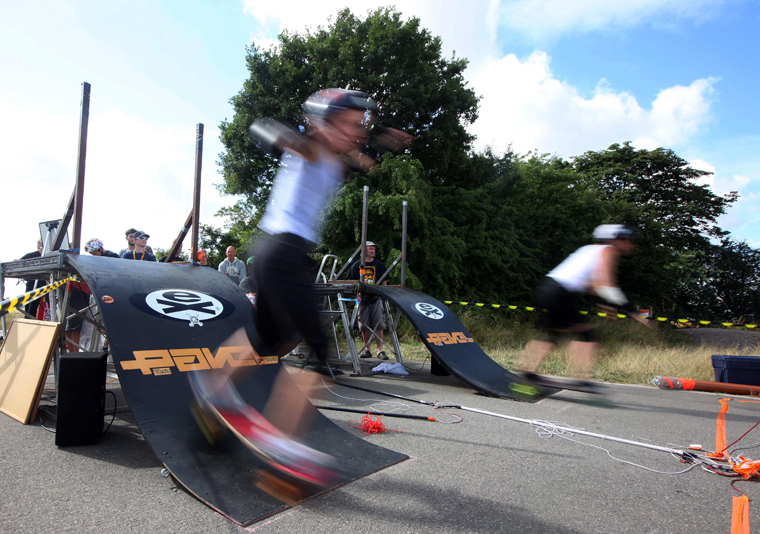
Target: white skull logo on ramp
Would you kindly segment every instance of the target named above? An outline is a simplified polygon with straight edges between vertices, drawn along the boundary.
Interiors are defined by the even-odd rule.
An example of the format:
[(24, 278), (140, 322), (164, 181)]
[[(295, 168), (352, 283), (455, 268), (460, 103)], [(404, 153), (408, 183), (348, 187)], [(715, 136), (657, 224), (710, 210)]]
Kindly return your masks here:
[(444, 315), (443, 311), (439, 308), (431, 304), (423, 302), (415, 304), (415, 308), (418, 312), (431, 319), (442, 319)]
[(202, 320), (211, 320), (223, 313), (224, 307), (220, 301), (209, 295), (195, 291), (183, 289), (165, 289), (150, 293), (145, 298), (146, 304), (155, 311), (169, 318), (188, 321), (189, 326), (203, 326)]

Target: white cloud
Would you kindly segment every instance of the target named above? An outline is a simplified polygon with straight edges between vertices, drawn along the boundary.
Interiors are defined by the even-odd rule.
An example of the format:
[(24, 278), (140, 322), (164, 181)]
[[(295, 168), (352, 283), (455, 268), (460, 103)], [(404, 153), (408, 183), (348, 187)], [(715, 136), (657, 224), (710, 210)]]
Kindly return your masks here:
[(716, 169), (714, 165), (713, 165), (708, 162), (701, 159), (696, 159), (689, 162), (689, 165), (691, 168), (707, 172), (714, 173)]
[(700, 177), (695, 183), (698, 185), (705, 186), (711, 189), (714, 187), (715, 179), (715, 175), (714, 175), (716, 168), (712, 164), (700, 159), (696, 159), (689, 162), (689, 166), (694, 169), (704, 171), (712, 174)]
[(339, 0), (325, 0), (318, 2), (311, 0), (297, 0), (288, 3), (285, 10), (281, 4), (256, 0), (242, 0), (243, 12), (257, 19), (261, 27), (253, 35), (254, 42), (270, 42), (282, 29), (303, 34), (306, 28), (316, 30), (318, 26), (326, 27), (329, 19), (333, 20), (341, 9), (349, 7), (354, 15), (363, 19), (368, 12), (391, 5), (402, 13), (402, 20), (407, 20), (411, 17), (419, 18), (422, 26), (434, 36), (440, 36), (442, 40), (442, 55), (448, 59), (454, 50), (459, 58), (468, 58), (474, 66), (494, 52), (498, 28), (499, 0), (471, 0), (467, 2), (447, 2), (444, 7), (439, 1), (423, 0), (400, 0), (391, 3), (375, 0), (358, 4)]
[(275, 38), (272, 38), (261, 35), (256, 35), (252, 33), (248, 44), (255, 44), (261, 51), (272, 50), (276, 48), (279, 43), (279, 40)]
[(615, 92), (602, 80), (591, 98), (585, 98), (570, 84), (554, 78), (550, 69), (550, 58), (545, 52), (535, 52), (522, 61), (513, 54), (493, 60), (473, 75), (472, 85), (476, 93), (483, 96), (478, 120), (470, 129), (478, 138), (476, 145), (479, 149), (489, 144), (499, 151), (511, 143), (516, 151), (523, 152), (533, 149), (569, 157), (591, 150), (603, 149), (613, 143), (631, 140), (638, 148), (676, 147), (688, 141), (701, 131), (710, 120), (710, 106), (716, 80), (711, 78), (697, 80), (688, 86), (676, 86), (661, 91), (648, 110), (642, 107), (633, 95), (625, 91)]
[(717, 7), (725, 3), (725, 0), (619, 0), (615, 1), (603, 0), (505, 0), (500, 4), (499, 17), (500, 25), (534, 43), (544, 43), (568, 34), (579, 34), (597, 31), (616, 31), (622, 28), (630, 28), (646, 23), (651, 23), (656, 26), (663, 27), (685, 20), (699, 23), (709, 18)]

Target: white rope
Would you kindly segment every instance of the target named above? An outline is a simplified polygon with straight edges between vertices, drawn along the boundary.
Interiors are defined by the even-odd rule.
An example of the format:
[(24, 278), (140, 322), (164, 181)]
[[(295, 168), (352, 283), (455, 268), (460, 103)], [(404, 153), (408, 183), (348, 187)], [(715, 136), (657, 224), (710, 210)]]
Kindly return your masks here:
[[(553, 435), (577, 444), (586, 446), (606, 452), (609, 457), (616, 461), (636, 467), (655, 473), (665, 475), (677, 475), (685, 473), (695, 468), (696, 466), (701, 464), (701, 461), (695, 460), (693, 464), (684, 470), (676, 472), (669, 472), (661, 471), (615, 457), (605, 448), (573, 439), (573, 430), (581, 431), (584, 429), (574, 429), (561, 423), (537, 421), (531, 423), (535, 428), (536, 432), (544, 439), (550, 439)], [(682, 459), (672, 452), (671, 455), (680, 461)]]

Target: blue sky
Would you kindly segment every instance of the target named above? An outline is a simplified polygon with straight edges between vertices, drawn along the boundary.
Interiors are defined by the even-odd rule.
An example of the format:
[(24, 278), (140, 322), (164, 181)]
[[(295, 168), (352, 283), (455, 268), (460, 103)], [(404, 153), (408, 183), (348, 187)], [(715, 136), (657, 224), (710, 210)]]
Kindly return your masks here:
[[(222, 148), (218, 138), (218, 123), (233, 115), (228, 100), (239, 91), (246, 76), (244, 47), (253, 41), (262, 46), (272, 45), (281, 29), (302, 32), (306, 26), (324, 25), (346, 2), (265, 2), (251, 0), (131, 2), (40, 1), (4, 2), (0, 10), (0, 119), (0, 184), (6, 209), (15, 209), (14, 232), (5, 232), (0, 247), (0, 260), (7, 261), (34, 249), (38, 221), (59, 218), (74, 186), (81, 81), (92, 83), (83, 237), (98, 237), (112, 250), (123, 248), (123, 230), (132, 225), (151, 234), (151, 245), (167, 248), (191, 209), (196, 123), (205, 123), (201, 220), (219, 226), (224, 223), (213, 214), (236, 199), (219, 196), (213, 184), (222, 181), (215, 162)], [(456, 2), (404, 0), (394, 4), (406, 16), (416, 16), (433, 34), (442, 36), (444, 52), (470, 59), (466, 80), (482, 98), (480, 118), (472, 127), (479, 148), (512, 146), (521, 153), (533, 149), (568, 157), (629, 140), (641, 148), (668, 147), (697, 167), (716, 173), (707, 183), (717, 194), (739, 189), (742, 198), (719, 223), (735, 237), (760, 248), (760, 132), (760, 107), (755, 96), (759, 82), (760, 8), (756, 2), (737, 0), (480, 0)], [(350, 3), (356, 15), (387, 4), (369, 1)]]

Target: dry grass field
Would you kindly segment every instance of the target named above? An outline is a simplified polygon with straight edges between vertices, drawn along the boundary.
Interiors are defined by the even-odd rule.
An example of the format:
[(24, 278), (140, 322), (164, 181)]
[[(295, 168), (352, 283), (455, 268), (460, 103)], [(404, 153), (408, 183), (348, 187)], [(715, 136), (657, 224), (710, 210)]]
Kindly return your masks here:
[[(715, 354), (748, 355), (760, 356), (758, 344), (759, 332), (741, 328), (723, 329), (701, 329), (695, 332), (662, 323), (653, 324), (653, 328), (646, 328), (631, 320), (612, 320), (596, 318), (600, 349), (593, 372), (593, 378), (608, 382), (638, 384), (648, 383), (657, 375), (673, 376), (702, 380), (714, 380), (711, 356)], [(533, 337), (540, 334), (533, 324), (533, 317), (527, 312), (474, 309), (457, 309), (456, 311), (475, 340), (490, 357), (505, 368), (515, 369), (523, 346)], [(406, 320), (402, 318), (399, 330), (402, 352), (405, 359), (420, 362), (430, 358), (430, 354)], [(543, 363), (538, 372), (558, 376), (571, 376), (565, 341)], [(14, 318), (21, 317), (21, 313), (13, 312), (5, 316), (9, 327)]]
[[(648, 329), (629, 319), (613, 320), (598, 318), (593, 320), (597, 327), (600, 348), (593, 372), (594, 379), (617, 383), (646, 384), (659, 375), (672, 376), (703, 380), (715, 380), (711, 356), (715, 354), (748, 355), (760, 356), (760, 349), (757, 343), (759, 332), (741, 328), (730, 328), (731, 335), (726, 335), (726, 329), (701, 329), (703, 336), (694, 336), (686, 329), (680, 329), (668, 324), (658, 323)], [(456, 310), (475, 340), (491, 358), (508, 369), (516, 369), (522, 348), (534, 335), (541, 335), (532, 324), (531, 317), (515, 312), (467, 309)], [(538, 371), (557, 376), (570, 376), (570, 371), (565, 342), (545, 359)], [(400, 331), (404, 358), (419, 361), (429, 358), (429, 352), (409, 328), (402, 325)], [(709, 343), (714, 338), (717, 344)]]

